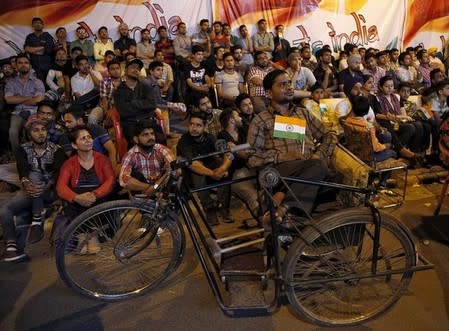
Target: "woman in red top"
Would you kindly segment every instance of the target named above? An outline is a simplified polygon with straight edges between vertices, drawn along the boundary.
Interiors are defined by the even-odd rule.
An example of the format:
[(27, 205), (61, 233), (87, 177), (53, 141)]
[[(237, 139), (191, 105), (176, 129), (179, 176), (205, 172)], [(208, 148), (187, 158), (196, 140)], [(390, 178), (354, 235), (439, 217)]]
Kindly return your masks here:
[(101, 201), (113, 190), (115, 183), (115, 178), (111, 163), (109, 158), (100, 153), (93, 151), (93, 139), (87, 127), (83, 126), (78, 126), (73, 129), (69, 136), (73, 148), (78, 152), (67, 160), (61, 168), (56, 187), (59, 197), (68, 202), (65, 211), (67, 217), (73, 218), (88, 208)]

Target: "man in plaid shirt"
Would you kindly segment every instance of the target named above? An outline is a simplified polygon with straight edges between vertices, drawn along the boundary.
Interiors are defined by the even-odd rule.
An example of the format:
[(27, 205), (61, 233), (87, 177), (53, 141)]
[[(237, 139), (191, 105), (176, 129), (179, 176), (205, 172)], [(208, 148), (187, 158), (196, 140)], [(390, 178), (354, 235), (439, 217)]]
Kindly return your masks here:
[(249, 91), (254, 107), (255, 112), (258, 113), (267, 108), (266, 107), (267, 101), (264, 87), (263, 86), (263, 79), (273, 68), (270, 64), (270, 62), (265, 52), (263, 51), (257, 51), (255, 54), (255, 63), (249, 68), (247, 75), (247, 79)]
[(105, 114), (111, 107), (112, 109), (113, 103), (113, 93), (115, 89), (119, 86), (122, 81), (122, 74), (120, 62), (116, 58), (107, 63), (108, 73), (109, 73), (109, 77), (100, 83), (100, 105)]
[[(327, 173), (327, 167), (337, 141), (337, 136), (335, 132), (329, 130), (309, 112), (304, 107), (297, 107), (292, 104), (294, 94), (290, 79), (286, 72), (282, 70), (274, 70), (264, 78), (263, 84), (270, 102), (268, 108), (264, 111), (255, 115), (249, 126), (247, 141), (255, 151), (248, 159), (248, 167), (257, 167), (272, 166), (283, 176), (288, 176), (311, 180), (323, 180)], [(288, 213), (293, 214), (311, 213), (318, 190), (318, 186), (314, 186), (296, 183), (292, 183), (290, 187), (291, 191), (281, 187), (275, 188), (276, 192), (273, 198), (276, 203), (278, 215), (280, 219)], [(287, 117), (293, 117), (305, 120), (306, 124), (305, 138), (303, 142), (294, 139), (280, 138), (274, 136), (275, 115)]]
[(154, 185), (164, 172), (170, 170), (170, 162), (175, 161), (175, 156), (166, 146), (156, 143), (155, 131), (152, 122), (147, 120), (143, 120), (136, 124), (134, 135), (134, 141), (136, 144), (127, 152), (122, 161), (122, 165), (119, 177), (120, 185), (124, 188), (134, 192), (138, 192), (150, 196), (154, 193)]

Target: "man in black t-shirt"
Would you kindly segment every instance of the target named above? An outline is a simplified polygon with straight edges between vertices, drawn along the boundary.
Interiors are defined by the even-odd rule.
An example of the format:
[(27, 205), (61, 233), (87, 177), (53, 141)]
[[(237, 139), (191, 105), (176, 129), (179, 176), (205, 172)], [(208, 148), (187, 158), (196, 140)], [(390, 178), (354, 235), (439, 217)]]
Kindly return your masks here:
[(206, 68), (202, 63), (204, 56), (204, 49), (198, 45), (194, 45), (192, 48), (192, 53), (193, 57), (191, 63), (187, 67), (184, 74), (187, 84), (186, 105), (191, 105), (193, 100), (191, 100), (191, 93), (196, 91), (208, 94), (210, 87), (207, 83), (208, 77), (206, 73)]
[[(182, 135), (177, 145), (177, 155), (187, 158), (190, 158), (214, 152), (215, 150), (215, 139), (213, 135), (205, 132), (206, 120), (204, 116), (200, 113), (193, 113), (189, 119), (188, 132)], [(226, 156), (222, 157), (215, 156), (204, 159), (193, 161), (188, 169), (188, 175), (193, 187), (204, 187), (208, 182), (220, 180), (228, 176), (228, 169), (232, 164), (231, 159)], [(217, 214), (217, 206), (212, 201), (208, 191), (199, 192), (200, 201), (206, 214), (206, 220), (209, 225), (218, 225)], [(218, 199), (222, 199), (219, 195)]]
[(119, 28), (120, 38), (114, 42), (114, 51), (116, 55), (120, 61), (124, 61), (127, 53), (136, 53), (137, 48), (137, 44), (135, 40), (134, 39), (129, 37), (129, 28), (127, 24), (122, 22), (119, 26)]
[(37, 78), (38, 78), (44, 82), (51, 65), (53, 51), (55, 46), (54, 44), (54, 40), (51, 35), (47, 32), (43, 31), (44, 24), (42, 19), (38, 17), (34, 17), (32, 20), (32, 25), (34, 32), (27, 35), (25, 40), (24, 49), (30, 56), (32, 66), (36, 73)]

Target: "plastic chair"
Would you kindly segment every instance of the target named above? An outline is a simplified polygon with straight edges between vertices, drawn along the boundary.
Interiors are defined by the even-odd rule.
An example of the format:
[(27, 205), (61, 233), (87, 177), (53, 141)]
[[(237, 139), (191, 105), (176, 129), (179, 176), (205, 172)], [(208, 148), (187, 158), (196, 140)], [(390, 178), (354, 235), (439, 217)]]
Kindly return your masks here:
[(120, 115), (115, 107), (109, 110), (109, 116), (111, 120), (115, 136), (115, 142), (118, 154), (121, 160), (123, 157), (126, 153), (128, 149), (128, 143), (126, 139), (123, 134), (120, 122)]

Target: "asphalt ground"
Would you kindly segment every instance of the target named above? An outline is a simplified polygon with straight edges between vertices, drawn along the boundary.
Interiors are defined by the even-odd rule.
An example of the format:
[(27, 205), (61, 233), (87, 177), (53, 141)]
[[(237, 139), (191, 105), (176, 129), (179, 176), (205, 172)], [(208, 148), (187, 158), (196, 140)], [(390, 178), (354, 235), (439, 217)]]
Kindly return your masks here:
[[(187, 241), (187, 253), (178, 270), (156, 290), (140, 297), (121, 302), (109, 303), (87, 299), (73, 292), (59, 279), (56, 269), (54, 255), (48, 244), (50, 221), (46, 225), (46, 237), (39, 243), (27, 248), (32, 261), (12, 265), (0, 264), (0, 330), (220, 330), (327, 330), (314, 325), (308, 324), (292, 315), (285, 305), (272, 315), (266, 316), (231, 318), (222, 313), (213, 296), (192, 247), (190, 240)], [(449, 197), (447, 197), (439, 216), (432, 216), (437, 196), (442, 188), (440, 183), (419, 184), (416, 174), (412, 171), (409, 176), (408, 192), (406, 201), (401, 207), (388, 210), (400, 219), (412, 232), (420, 253), (435, 265), (435, 269), (416, 273), (407, 292), (392, 309), (378, 319), (353, 328), (341, 328), (341, 330), (449, 330)], [(224, 224), (217, 227), (217, 232), (227, 232), (239, 223), (232, 225)], [(9, 198), (2, 194), (3, 203)]]

